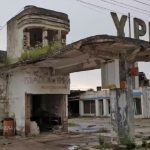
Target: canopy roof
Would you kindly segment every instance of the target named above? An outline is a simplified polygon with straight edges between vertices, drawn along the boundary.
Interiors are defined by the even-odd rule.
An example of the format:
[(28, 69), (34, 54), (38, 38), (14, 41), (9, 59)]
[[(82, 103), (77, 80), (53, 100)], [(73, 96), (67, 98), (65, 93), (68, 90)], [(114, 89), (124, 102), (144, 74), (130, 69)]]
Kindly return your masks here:
[(7, 70), (10, 69), (22, 66), (30, 65), (36, 67), (47, 67), (54, 68), (56, 72), (57, 71), (63, 73), (69, 73), (87, 70), (96, 69), (100, 68), (103, 63), (111, 62), (115, 59), (119, 59), (120, 54), (124, 54), (126, 57), (127, 61), (131, 62), (144, 61), (150, 61), (150, 43), (142, 40), (138, 40), (129, 38), (125, 38), (107, 35), (97, 35), (95, 36), (89, 37), (68, 45), (62, 48), (57, 50), (53, 53), (34, 59), (27, 60), (23, 62), (19, 62), (8, 67), (7, 66)]

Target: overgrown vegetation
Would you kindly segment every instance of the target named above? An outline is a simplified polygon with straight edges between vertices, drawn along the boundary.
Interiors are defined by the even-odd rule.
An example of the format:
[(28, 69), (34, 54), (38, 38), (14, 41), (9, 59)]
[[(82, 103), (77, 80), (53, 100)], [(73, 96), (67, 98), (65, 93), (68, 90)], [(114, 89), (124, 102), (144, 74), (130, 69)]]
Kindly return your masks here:
[(150, 148), (150, 142), (148, 142), (144, 139), (143, 138), (141, 147), (146, 148)]
[(125, 141), (124, 140), (124, 144), (128, 150), (134, 149), (136, 146), (135, 140), (131, 137), (127, 137)]
[(101, 133), (109, 133), (111, 131), (106, 128), (100, 128), (98, 132)]
[(112, 145), (110, 145), (112, 144), (107, 141), (109, 140), (106, 140), (104, 136), (99, 135), (98, 139), (99, 145), (94, 147), (94, 148), (98, 149), (102, 149), (111, 148)]
[(7, 66), (11, 64), (12, 62), (12, 60), (8, 57), (7, 57), (4, 62), (5, 65)]
[(58, 41), (54, 41), (52, 42), (47, 46), (41, 47), (31, 48), (27, 50), (23, 53), (19, 59), (19, 61), (23, 61), (33, 58), (37, 58), (43, 55), (47, 55), (46, 54), (54, 52), (54, 50), (58, 49), (62, 47), (62, 44)]
[(79, 126), (79, 124), (73, 123), (68, 123), (68, 127), (74, 127)]

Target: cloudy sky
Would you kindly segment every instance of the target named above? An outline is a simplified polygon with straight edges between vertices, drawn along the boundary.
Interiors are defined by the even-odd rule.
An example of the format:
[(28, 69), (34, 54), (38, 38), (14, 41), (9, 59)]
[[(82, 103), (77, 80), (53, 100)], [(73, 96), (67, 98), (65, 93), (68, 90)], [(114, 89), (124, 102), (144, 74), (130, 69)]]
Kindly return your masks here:
[[(0, 26), (2, 26), (0, 32), (0, 50), (7, 50), (6, 37), (6, 23), (10, 18), (14, 16), (22, 10), (23, 10), (24, 6), (29, 5), (33, 5), (66, 13), (69, 15), (70, 22), (71, 28), (70, 32), (67, 38), (67, 43), (71, 43), (78, 40), (94, 35), (107, 34), (112, 35), (116, 35), (116, 30), (109, 11), (114, 11), (118, 13), (119, 17), (123, 14), (127, 15), (130, 11), (131, 15), (131, 28), (133, 32), (133, 30), (133, 17), (142, 18), (148, 26), (148, 21), (150, 21), (150, 0), (138, 0), (138, 2), (135, 0), (123, 0), (125, 1), (119, 0), (80, 0), (82, 1), (76, 0), (6, 0), (1, 2), (0, 9)], [(99, 69), (95, 70), (71, 74), (71, 89), (85, 89), (94, 88), (101, 85), (101, 73)], [(139, 65), (140, 71), (144, 71), (149, 79), (150, 77), (150, 63), (140, 63)], [(125, 29), (126, 36), (128, 36), (128, 23)], [(147, 35), (141, 39), (148, 40), (148, 30)], [(90, 4), (85, 4), (84, 2), (88, 3)], [(132, 38), (133, 34), (132, 32)]]

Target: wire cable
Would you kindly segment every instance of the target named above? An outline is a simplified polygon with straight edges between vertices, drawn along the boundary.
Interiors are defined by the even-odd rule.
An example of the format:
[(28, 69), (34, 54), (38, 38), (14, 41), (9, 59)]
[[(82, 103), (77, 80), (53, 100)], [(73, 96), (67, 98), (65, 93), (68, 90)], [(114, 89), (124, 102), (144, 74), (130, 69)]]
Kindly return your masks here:
[[(93, 6), (94, 8), (100, 9), (105, 11), (109, 11), (109, 12), (115, 12), (122, 15), (125, 15), (128, 16), (128, 14), (123, 13), (119, 11), (113, 10), (105, 7), (99, 6), (99, 5), (96, 5), (88, 2), (86, 2), (82, 0), (74, 0), (82, 4), (85, 4), (83, 5), (85, 7), (87, 5), (87, 6), (90, 6), (90, 8), (89, 9), (93, 9), (93, 11), (98, 11), (98, 10), (93, 9)], [(132, 15), (130, 15), (131, 18), (135, 18), (135, 16)], [(150, 21), (144, 18), (144, 20), (149, 22)], [(88, 8), (88, 7), (87, 8)], [(92, 8), (91, 7), (92, 7)]]
[(137, 0), (132, 0), (134, 1), (141, 4), (148, 6), (150, 6), (150, 4), (148, 4), (148, 3)]
[(94, 7), (100, 9), (111, 12), (114, 12), (124, 15), (126, 14), (118, 11), (115, 11), (115, 10), (104, 7), (97, 5), (87, 2), (80, 0), (75, 0), (83, 4)]
[[(0, 26), (0, 31), (2, 31), (5, 27), (7, 25), (7, 21), (6, 23)], [(23, 9), (24, 11), (24, 7), (20, 9), (14, 16), (18, 15)]]
[[(146, 10), (133, 6), (120, 2), (119, 2), (115, 0), (110, 0), (113, 1), (113, 2), (112, 2), (104, 0), (98, 0), (112, 5), (118, 6), (123, 8), (132, 10), (137, 12), (142, 13), (146, 15), (150, 16), (150, 11)], [(116, 3), (113, 3), (114, 1)], [(127, 6), (127, 7), (126, 8), (126, 6)], [(129, 7), (130, 7), (130, 8), (129, 9)], [(145, 13), (146, 12), (148, 13)]]

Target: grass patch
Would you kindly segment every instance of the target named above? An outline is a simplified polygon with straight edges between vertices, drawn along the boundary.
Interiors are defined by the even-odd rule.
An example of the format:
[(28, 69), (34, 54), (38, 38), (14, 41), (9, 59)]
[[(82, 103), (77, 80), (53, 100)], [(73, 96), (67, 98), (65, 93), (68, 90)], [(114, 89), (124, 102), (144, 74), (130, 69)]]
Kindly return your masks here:
[(11, 64), (12, 62), (12, 60), (8, 57), (4, 60), (4, 64), (7, 66)]
[(99, 145), (93, 147), (93, 148), (98, 149), (105, 149), (113, 147), (111, 146), (113, 145), (109, 142), (107, 141), (109, 140), (105, 140), (107, 139), (103, 136), (99, 135), (98, 139)]
[(75, 127), (79, 126), (79, 124), (73, 123), (68, 123), (68, 127)]
[(128, 150), (130, 150), (136, 148), (136, 144), (134, 139), (131, 137), (127, 137), (124, 142), (123, 144), (125, 145)]
[(33, 58), (31, 59), (36, 58), (37, 58), (43, 55), (47, 55), (46, 54), (54, 52), (55, 50), (61, 48), (62, 46), (62, 44), (58, 41), (54, 41), (52, 42), (47, 46), (34, 48), (30, 48), (30, 49), (25, 51), (21, 56), (19, 59), (19, 61), (23, 61)]
[(109, 133), (111, 131), (106, 128), (100, 128), (98, 132), (99, 133)]

